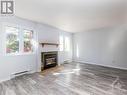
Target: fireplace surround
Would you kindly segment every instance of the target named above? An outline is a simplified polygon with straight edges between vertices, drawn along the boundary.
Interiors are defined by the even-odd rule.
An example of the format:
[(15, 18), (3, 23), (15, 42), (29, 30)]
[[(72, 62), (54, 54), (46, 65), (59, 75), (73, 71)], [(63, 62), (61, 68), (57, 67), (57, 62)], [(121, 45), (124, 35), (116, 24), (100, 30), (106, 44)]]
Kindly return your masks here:
[(46, 69), (57, 66), (58, 62), (58, 52), (56, 51), (52, 51), (48, 52), (42, 52), (41, 55), (42, 69), (42, 70)]

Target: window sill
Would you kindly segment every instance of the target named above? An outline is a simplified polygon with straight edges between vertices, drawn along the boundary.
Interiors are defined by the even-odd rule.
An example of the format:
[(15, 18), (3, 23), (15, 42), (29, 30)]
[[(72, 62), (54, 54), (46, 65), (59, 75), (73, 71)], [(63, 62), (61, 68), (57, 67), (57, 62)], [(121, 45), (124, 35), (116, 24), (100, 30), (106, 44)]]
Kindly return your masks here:
[(34, 52), (32, 53), (19, 53), (15, 54), (17, 53), (13, 54), (5, 54), (5, 56), (19, 56), (30, 55), (34, 55), (36, 53)]

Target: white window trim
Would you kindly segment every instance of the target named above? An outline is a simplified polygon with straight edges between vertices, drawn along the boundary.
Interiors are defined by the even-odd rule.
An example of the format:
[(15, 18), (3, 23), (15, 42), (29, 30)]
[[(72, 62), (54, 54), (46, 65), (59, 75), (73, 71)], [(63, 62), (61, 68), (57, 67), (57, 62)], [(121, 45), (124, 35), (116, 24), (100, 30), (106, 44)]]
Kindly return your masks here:
[[(24, 44), (23, 33), (21, 33), (22, 37), (21, 38), (21, 43), (22, 49), (21, 50), (22, 54), (26, 54), (27, 55), (31, 54), (35, 54), (35, 46), (33, 44), (33, 52), (24, 52), (23, 48), (24, 50)], [(24, 30), (22, 27), (21, 31), (26, 30), (32, 31), (33, 33), (33, 40), (35, 40), (35, 34), (33, 30), (31, 29), (24, 28)]]
[[(23, 40), (23, 35), (22, 30), (28, 30), (33, 31), (33, 39), (36, 40), (36, 38), (35, 34), (34, 29), (25, 27), (20, 25), (10, 23), (4, 22), (2, 25), (2, 30), (4, 34), (3, 40), (4, 42), (3, 49), (4, 47), (4, 55), (7, 56), (14, 56), (27, 55), (32, 55), (36, 53), (35, 45), (34, 47), (33, 45), (34, 50), (33, 48), (33, 52), (25, 52), (23, 51), (24, 47)], [(20, 43), (19, 46), (19, 52), (17, 53), (6, 53), (6, 31), (5, 33), (6, 29), (5, 29), (7, 26), (17, 28), (19, 29), (19, 40), (20, 38), (19, 43)]]
[[(60, 41), (60, 37), (64, 38), (63, 39), (63, 41), (62, 45), (63, 43), (62, 50), (60, 48), (62, 47), (59, 47), (59, 51), (62, 52), (70, 52), (71, 50), (71, 44), (70, 46), (71, 41), (69, 37), (69, 36), (64, 35), (60, 35), (59, 38), (59, 44), (61, 45)], [(68, 38), (68, 40), (65, 39)]]

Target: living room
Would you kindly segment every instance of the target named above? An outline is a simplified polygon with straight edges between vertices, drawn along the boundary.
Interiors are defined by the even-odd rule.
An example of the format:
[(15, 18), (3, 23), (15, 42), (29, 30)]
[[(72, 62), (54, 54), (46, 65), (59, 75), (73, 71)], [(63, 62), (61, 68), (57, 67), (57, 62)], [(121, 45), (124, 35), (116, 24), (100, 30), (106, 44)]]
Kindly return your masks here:
[(0, 95), (61, 95), (59, 94), (66, 95), (127, 95), (127, 32), (127, 1), (123, 0), (63, 0), (56, 0), (52, 1), (48, 0), (1, 0), (0, 29), (0, 60), (1, 58), (0, 67)]

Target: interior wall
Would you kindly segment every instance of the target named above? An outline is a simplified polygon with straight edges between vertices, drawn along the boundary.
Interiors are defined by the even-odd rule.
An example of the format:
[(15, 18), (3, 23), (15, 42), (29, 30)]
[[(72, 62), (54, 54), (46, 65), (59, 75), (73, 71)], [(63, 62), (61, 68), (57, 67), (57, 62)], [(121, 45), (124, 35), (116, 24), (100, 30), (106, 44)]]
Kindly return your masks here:
[[(59, 50), (58, 48), (54, 47), (46, 46), (48, 47), (43, 48), (37, 43), (42, 42), (58, 42), (59, 44), (59, 37), (60, 33), (65, 33), (65, 31), (60, 30), (53, 27), (49, 26), (39, 23), (34, 22), (20, 18), (12, 16), (6, 17), (8, 16), (0, 16), (0, 81), (4, 81), (10, 79), (12, 75), (12, 74), (20, 72), (27, 70), (31, 72), (32, 72), (40, 71), (41, 61), (40, 56), (40, 52), (43, 51), (48, 51)], [(7, 23), (11, 25), (13, 24), (17, 26), (20, 26), (28, 28), (33, 29), (33, 30), (35, 34), (36, 47), (35, 52), (34, 54), (30, 54), (12, 55), (9, 56), (5, 54), (5, 31), (3, 31), (3, 24), (6, 23)], [(69, 55), (66, 59), (67, 60), (73, 56)], [(71, 33), (67, 33), (66, 35), (69, 35), (71, 38)], [(59, 58), (63, 58), (63, 55), (60, 55)], [(63, 53), (66, 54), (66, 52)]]
[[(19, 55), (6, 55), (5, 50), (5, 42), (6, 44), (5, 37), (5, 31), (3, 30), (3, 26), (5, 23), (11, 26), (12, 25), (14, 25), (26, 27), (34, 30), (35, 32), (35, 23), (28, 21), (26, 21), (22, 19), (14, 17), (0, 17), (0, 81), (2, 81), (10, 79), (12, 75), (19, 72), (26, 71), (26, 70), (28, 71), (35, 72), (36, 70), (36, 49), (34, 54), (24, 55), (26, 54), (22, 55), (23, 54)], [(36, 41), (36, 38), (35, 39)]]
[(107, 28), (103, 28), (90, 31), (85, 32), (75, 33), (73, 36), (73, 44), (74, 42), (73, 49), (74, 50), (73, 59), (74, 61), (86, 63), (99, 65), (111, 67), (125, 69), (127, 69), (127, 30), (126, 25), (121, 25), (119, 26)]
[[(58, 29), (56, 28), (54, 28), (50, 26), (45, 25), (37, 24), (38, 29), (36, 30), (39, 31), (38, 34), (38, 41), (39, 43), (43, 42), (58, 43), (59, 43), (59, 38), (61, 35), (67, 37), (71, 38), (70, 39), (71, 42), (72, 40), (71, 41), (72, 37), (72, 34)], [(38, 67), (39, 72), (41, 69), (42, 68), (40, 68), (42, 64), (40, 58), (41, 60), (41, 52), (54, 51), (58, 51), (58, 65), (62, 64), (65, 62), (63, 61), (72, 60), (72, 43), (70, 43), (70, 49), (71, 47), (70, 51), (66, 52), (67, 51), (61, 51), (60, 52), (59, 47), (53, 46), (48, 46), (48, 45), (43, 47), (40, 45), (39, 44), (38, 51), (38, 64), (39, 62)]]

